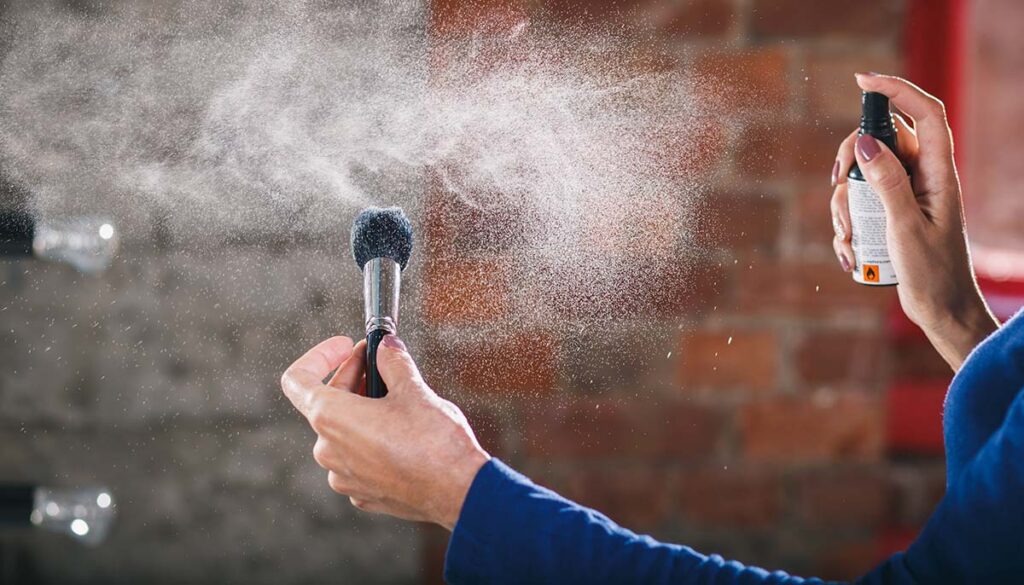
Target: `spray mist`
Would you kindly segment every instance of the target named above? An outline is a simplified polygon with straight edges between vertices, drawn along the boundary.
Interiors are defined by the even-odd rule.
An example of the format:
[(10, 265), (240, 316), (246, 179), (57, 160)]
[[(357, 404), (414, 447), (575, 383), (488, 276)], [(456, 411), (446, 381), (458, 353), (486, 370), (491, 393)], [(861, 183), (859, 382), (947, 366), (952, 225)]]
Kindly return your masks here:
[[(856, 263), (853, 272), (853, 279), (859, 283), (871, 286), (889, 286), (898, 284), (889, 255), (886, 239), (886, 214), (880, 198), (867, 182), (858, 166), (854, 164), (848, 174), (848, 201), (850, 213), (852, 237), (851, 241)], [(859, 133), (863, 135), (870, 135), (886, 145), (891, 151), (896, 152), (897, 142), (897, 129), (893, 122), (888, 99), (885, 95), (874, 92), (862, 92), (862, 114)]]

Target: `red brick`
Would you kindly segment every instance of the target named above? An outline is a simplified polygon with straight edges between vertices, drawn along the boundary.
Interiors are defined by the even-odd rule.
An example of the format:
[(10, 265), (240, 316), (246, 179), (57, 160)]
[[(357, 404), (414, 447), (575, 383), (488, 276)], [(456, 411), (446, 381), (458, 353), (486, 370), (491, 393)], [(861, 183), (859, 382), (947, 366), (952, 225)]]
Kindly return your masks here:
[(893, 378), (900, 380), (940, 380), (948, 382), (952, 376), (952, 371), (947, 363), (926, 340), (906, 340), (892, 345), (893, 356), (892, 360), (894, 367)]
[(887, 449), (890, 453), (941, 456), (944, 452), (942, 416), (947, 385), (947, 380), (938, 379), (931, 382), (915, 381), (896, 383), (889, 387), (886, 392), (887, 423), (886, 442)]
[(588, 469), (573, 469), (560, 485), (552, 486), (567, 497), (584, 505), (598, 510), (624, 526), (636, 530), (648, 530), (666, 521), (671, 502), (672, 474), (660, 468), (648, 465), (629, 464), (612, 468)]
[(550, 393), (555, 387), (557, 372), (555, 361), (557, 353), (557, 343), (551, 335), (545, 332), (525, 331), (508, 336), (496, 338), (492, 337), (484, 341), (458, 346), (450, 351), (452, 363), (459, 366), (452, 369), (451, 375), (460, 386), (472, 392), (499, 392), (533, 396)]
[(652, 3), (645, 9), (644, 20), (656, 29), (668, 35), (676, 35), (686, 39), (725, 36), (734, 31), (736, 27), (738, 14), (733, 0), (688, 0), (684, 2), (666, 2)]
[(564, 283), (572, 283), (579, 277), (571, 272), (575, 268), (565, 268), (564, 278), (555, 274), (547, 281), (554, 284), (548, 289), (539, 291), (544, 305), (550, 307), (552, 313), (564, 320), (599, 320), (647, 317), (693, 316), (706, 310), (727, 286), (728, 274), (719, 264), (693, 259), (678, 258), (666, 262), (653, 271), (649, 262), (633, 262), (626, 265), (634, 271), (619, 274), (614, 287), (601, 289), (586, 285), (566, 287)]
[(425, 236), (429, 240), (431, 253), (440, 256), (479, 256), (497, 254), (523, 242), (526, 223), (525, 211), (508, 204), (512, 198), (503, 198), (499, 201), (484, 200), (479, 206), (456, 195), (440, 192), (440, 185), (435, 185), (436, 191), (428, 197), (426, 208)]
[(527, 17), (526, 0), (430, 0), (430, 32), (432, 37), (439, 37), (449, 35), (467, 35), (478, 32), (509, 30)]
[(667, 272), (648, 271), (635, 275), (632, 294), (623, 301), (623, 306), (631, 308), (631, 312), (638, 315), (651, 314), (662, 317), (675, 316), (692, 316), (705, 310), (712, 304), (722, 290), (726, 288), (728, 279), (726, 271), (716, 264), (694, 260), (677, 259), (676, 264)]
[(526, 423), (525, 444), (529, 455), (539, 457), (590, 459), (604, 457), (663, 457), (695, 459), (708, 456), (714, 449), (723, 428), (722, 416), (709, 408), (686, 403), (660, 403), (647, 398), (634, 402), (627, 402), (604, 399), (581, 400), (568, 404), (559, 404), (528, 415)]
[(712, 387), (717, 388), (735, 388), (759, 391), (774, 389), (778, 381), (777, 369), (779, 354), (778, 339), (774, 332), (764, 330), (746, 331), (729, 331), (722, 332), (697, 332), (686, 335), (681, 342), (679, 362), (679, 381), (684, 388)]
[(684, 473), (680, 479), (679, 496), (679, 505), (686, 520), (709, 527), (768, 528), (781, 519), (783, 492), (781, 478), (771, 472), (739, 469), (724, 469), (720, 467)]
[(424, 585), (444, 585), (444, 566), (450, 532), (442, 527), (434, 524), (420, 523), (418, 526), (420, 538), (420, 577), (419, 582)]
[(815, 250), (824, 255), (834, 254), (832, 244), (834, 236), (834, 230), (831, 220), (831, 209), (830, 205), (833, 190), (830, 184), (830, 170), (822, 173), (820, 177), (812, 178), (808, 177), (809, 186), (801, 191), (798, 202), (796, 225), (798, 231), (799, 245), (805, 250)]
[(802, 381), (810, 385), (825, 385), (848, 386), (863, 388), (877, 388), (882, 384), (888, 372), (888, 345), (882, 334), (853, 331), (830, 331), (812, 333), (804, 337), (799, 343), (795, 358), (796, 366)]
[(857, 311), (876, 316), (880, 323), (887, 308), (898, 302), (895, 289), (891, 286), (883, 290), (876, 287), (868, 287), (854, 283), (850, 275), (841, 271), (835, 261), (831, 259), (812, 261), (791, 261), (779, 262), (769, 259), (756, 257), (742, 260), (734, 265), (736, 281), (736, 306), (745, 312), (777, 316), (788, 314), (813, 316), (830, 315), (840, 311)]
[(767, 178), (776, 177), (788, 179), (806, 178), (812, 181), (828, 181), (839, 146), (852, 129), (847, 124), (825, 121), (817, 123), (804, 122), (795, 125), (777, 122), (751, 124), (743, 129), (736, 137), (735, 171), (741, 176), (752, 178)]
[(591, 23), (599, 21), (615, 20), (619, 21), (629, 16), (629, 5), (619, 0), (590, 0), (586, 2), (580, 2), (576, 0), (535, 0), (538, 16), (547, 19), (563, 20), (572, 23)]
[(743, 452), (748, 459), (756, 460), (800, 462), (842, 460), (878, 460), (883, 452), (884, 426), (884, 413), (879, 399), (869, 396), (851, 393), (819, 392), (813, 395), (772, 398), (747, 404), (741, 409), (740, 428)]
[(893, 485), (885, 475), (876, 469), (859, 467), (845, 469), (827, 470), (814, 469), (798, 481), (797, 492), (800, 517), (804, 523), (811, 526), (828, 527), (840, 530), (845, 527), (878, 528), (892, 519), (896, 492)]
[(701, 119), (698, 123), (687, 128), (682, 128), (675, 130), (682, 141), (674, 146), (670, 146), (665, 152), (676, 156), (677, 160), (672, 163), (676, 175), (690, 181), (694, 178), (708, 175), (728, 162), (729, 155), (728, 148), (728, 138), (726, 130), (721, 122), (708, 119)]
[(763, 111), (767, 109), (784, 108), (793, 93), (787, 82), (788, 55), (782, 49), (768, 48), (758, 50), (709, 52), (701, 55), (695, 60), (692, 70), (705, 100), (710, 104), (716, 104), (725, 110)]
[(842, 540), (825, 545), (821, 553), (814, 575), (829, 581), (850, 582), (862, 576), (883, 560), (887, 555), (881, 554), (881, 544), (878, 536), (853, 540)]
[(736, 139), (735, 157), (734, 162), (736, 175), (749, 178), (767, 178), (779, 174), (785, 175), (792, 172), (791, 157), (791, 145), (795, 137), (792, 126), (778, 122), (771, 123), (757, 123), (746, 126), (739, 133)]
[(761, 193), (739, 193), (727, 191), (718, 191), (704, 198), (699, 209), (701, 228), (696, 231), (694, 244), (706, 249), (726, 248), (730, 249), (770, 251), (776, 247), (778, 242), (782, 211), (781, 203), (777, 198)]
[(422, 305), (422, 318), (429, 323), (441, 325), (492, 321), (508, 314), (510, 303), (507, 264), (498, 259), (445, 258), (428, 260), (424, 271)]
[(846, 123), (852, 131), (859, 122), (860, 110), (860, 91), (852, 75), (856, 72), (873, 71), (891, 74), (900, 74), (901, 64), (894, 51), (875, 51), (851, 49), (842, 52), (828, 51), (810, 51), (807, 56), (806, 83), (808, 90), (809, 105), (812, 113), (826, 118), (835, 123)]
[(819, 0), (811, 4), (803, 0), (755, 0), (751, 10), (750, 21), (751, 32), (754, 36), (789, 37), (848, 37), (863, 42), (879, 38), (894, 38), (900, 33), (903, 22), (903, 3), (889, 0), (866, 0), (855, 5), (843, 0)]
[(482, 448), (494, 456), (503, 457), (507, 455), (504, 437), (504, 421), (502, 417), (478, 402), (472, 401), (463, 401), (458, 404), (466, 417), (469, 424)]

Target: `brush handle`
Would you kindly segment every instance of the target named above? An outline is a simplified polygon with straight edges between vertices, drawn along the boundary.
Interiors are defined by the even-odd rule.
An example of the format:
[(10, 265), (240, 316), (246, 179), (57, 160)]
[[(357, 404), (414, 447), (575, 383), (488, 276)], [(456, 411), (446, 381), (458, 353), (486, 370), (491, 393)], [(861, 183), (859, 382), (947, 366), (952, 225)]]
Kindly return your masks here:
[(386, 330), (378, 329), (368, 333), (366, 338), (367, 342), (366, 367), (366, 395), (370, 398), (383, 398), (387, 393), (387, 388), (379, 373), (377, 366), (377, 349), (387, 332)]

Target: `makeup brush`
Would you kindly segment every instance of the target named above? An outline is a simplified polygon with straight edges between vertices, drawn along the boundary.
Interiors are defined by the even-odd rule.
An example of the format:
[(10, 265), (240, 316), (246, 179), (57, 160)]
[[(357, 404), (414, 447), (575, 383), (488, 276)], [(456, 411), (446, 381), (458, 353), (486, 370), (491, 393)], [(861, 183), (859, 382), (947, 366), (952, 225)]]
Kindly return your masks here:
[(376, 357), (378, 346), (386, 334), (397, 334), (401, 274), (408, 262), (413, 246), (412, 225), (400, 207), (383, 208), (371, 207), (359, 212), (353, 223), (351, 233), (352, 254), (364, 277), (364, 302), (367, 346), (366, 351), (366, 389), (368, 397), (379, 398), (386, 395), (387, 389), (378, 372)]

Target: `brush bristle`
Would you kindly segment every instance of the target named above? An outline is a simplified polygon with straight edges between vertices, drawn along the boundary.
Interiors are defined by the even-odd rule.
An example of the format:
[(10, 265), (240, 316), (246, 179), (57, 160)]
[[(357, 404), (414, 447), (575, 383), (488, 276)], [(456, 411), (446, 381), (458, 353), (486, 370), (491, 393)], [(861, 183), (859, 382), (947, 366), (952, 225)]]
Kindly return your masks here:
[(353, 257), (361, 270), (370, 259), (387, 257), (394, 260), (404, 270), (409, 260), (413, 244), (413, 235), (411, 223), (400, 207), (381, 208), (371, 207), (360, 212), (353, 221), (351, 236), (351, 245)]

